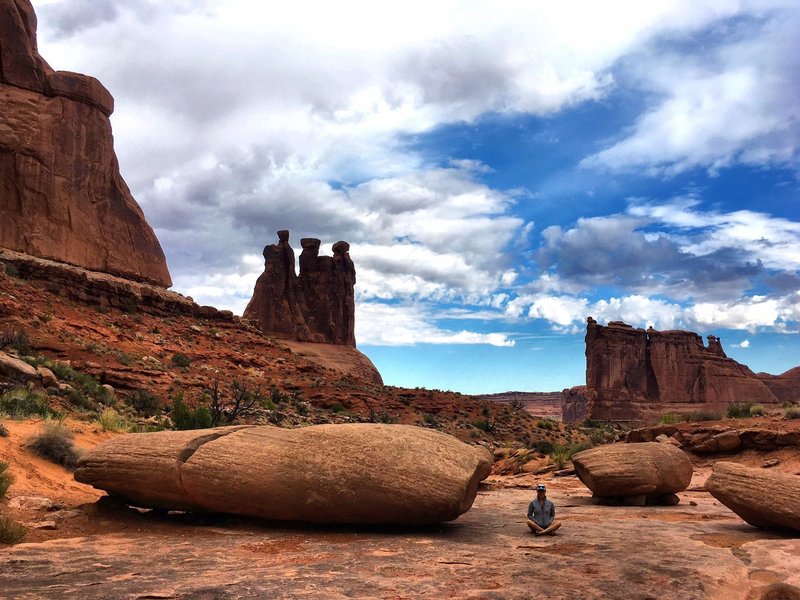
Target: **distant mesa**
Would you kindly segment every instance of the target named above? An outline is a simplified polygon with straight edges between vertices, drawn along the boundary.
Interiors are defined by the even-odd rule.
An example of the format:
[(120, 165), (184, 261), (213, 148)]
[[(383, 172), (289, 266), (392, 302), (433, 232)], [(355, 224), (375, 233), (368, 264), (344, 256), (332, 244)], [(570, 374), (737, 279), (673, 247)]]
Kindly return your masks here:
[(243, 314), (243, 318), (259, 322), (260, 329), (267, 335), (290, 340), (356, 346), (354, 330), (355, 308), (354, 289), (356, 277), (354, 264), (349, 255), (349, 244), (341, 240), (332, 246), (333, 256), (319, 256), (320, 240), (313, 238), (301, 238), (302, 252), (299, 259), (300, 275), (296, 274), (294, 252), (289, 242), (289, 231), (282, 230), (278, 232), (278, 243), (264, 247), (265, 269), (256, 283), (253, 295)]
[(53, 70), (38, 53), (36, 35), (37, 20), (29, 0), (0, 0), (0, 217), (0, 247), (93, 270), (167, 287), (172, 284), (164, 255), (158, 240), (120, 174), (109, 120), (114, 108), (114, 98), (97, 79), (76, 73)]
[(771, 404), (800, 401), (800, 369), (794, 369), (778, 376), (754, 372), (747, 367), (726, 356), (719, 338), (708, 335), (708, 346), (704, 345), (701, 336), (689, 331), (657, 331), (651, 327), (646, 330), (633, 327), (619, 321), (610, 322), (604, 328), (589, 316), (587, 320), (586, 347), (586, 385), (565, 390), (562, 417), (564, 421), (573, 422), (589, 419), (617, 421), (637, 421), (660, 415), (667, 411), (684, 412), (703, 410), (723, 411), (731, 403)]

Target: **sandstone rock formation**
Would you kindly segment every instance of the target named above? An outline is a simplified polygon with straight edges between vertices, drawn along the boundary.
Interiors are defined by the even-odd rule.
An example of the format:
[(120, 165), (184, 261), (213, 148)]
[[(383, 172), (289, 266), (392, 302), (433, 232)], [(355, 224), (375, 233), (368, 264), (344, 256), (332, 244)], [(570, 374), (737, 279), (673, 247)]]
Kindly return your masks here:
[(242, 426), (182, 432), (161, 432), (113, 437), (81, 458), (74, 478), (121, 497), (140, 507), (221, 512), (275, 519), (328, 523), (376, 523), (423, 524), (453, 520), (471, 508), (479, 484), (490, 472), (491, 457), (485, 450), (467, 445), (450, 436), (423, 428), (400, 425), (352, 424), (314, 426), (297, 429)]
[(349, 255), (349, 244), (342, 241), (333, 244), (333, 256), (319, 256), (320, 240), (312, 238), (301, 238), (302, 252), (299, 259), (300, 275), (296, 275), (294, 251), (289, 243), (289, 232), (281, 229), (278, 233), (279, 243), (264, 247), (265, 270), (257, 280), (253, 296), (244, 312), (244, 318), (259, 322), (261, 330), (268, 335), (292, 340), (355, 346), (354, 324), (355, 302), (354, 298), (355, 272), (354, 264)]
[(636, 444), (614, 444), (597, 447), (577, 453), (572, 458), (576, 473), (580, 480), (599, 498), (626, 498), (642, 496), (649, 502), (658, 502), (662, 497), (672, 495), (687, 488), (691, 480), (693, 472), (692, 465), (686, 454), (673, 445), (651, 442)]
[(699, 335), (686, 331), (663, 331), (636, 329), (622, 322), (611, 322), (605, 328), (589, 317), (587, 323), (586, 346), (586, 386), (565, 390), (562, 416), (565, 421), (578, 421), (587, 418), (603, 420), (633, 421), (655, 416), (666, 411), (695, 410), (702, 408), (725, 409), (729, 404), (747, 402), (765, 404), (800, 400), (800, 374), (794, 370), (780, 376), (753, 373), (749, 368), (727, 357), (718, 337), (708, 335), (708, 347), (704, 345)]
[(707, 491), (747, 522), (757, 527), (791, 529), (800, 532), (800, 477), (775, 471), (749, 467), (730, 462), (716, 462), (712, 474), (704, 484)]
[(167, 287), (172, 283), (161, 246), (120, 174), (115, 154), (109, 117), (113, 110), (113, 97), (96, 79), (79, 74), (53, 70), (37, 52), (36, 17), (29, 0), (0, 0), (0, 217), (0, 247)]

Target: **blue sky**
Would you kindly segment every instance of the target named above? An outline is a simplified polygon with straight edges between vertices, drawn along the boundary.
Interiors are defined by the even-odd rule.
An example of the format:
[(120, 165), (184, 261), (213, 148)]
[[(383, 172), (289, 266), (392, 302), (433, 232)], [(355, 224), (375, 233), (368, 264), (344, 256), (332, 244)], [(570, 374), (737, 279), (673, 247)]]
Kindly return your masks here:
[(512, 390), (549, 391), (584, 383), (583, 333), (586, 316), (664, 329), (680, 328), (720, 336), (728, 354), (757, 370), (779, 373), (800, 364), (800, 5), (788, 0), (521, 3), (457, 2), (387, 4), (189, 0), (165, 3), (147, 1), (33, 0), (39, 16), (41, 53), (54, 67), (96, 75), (115, 96), (114, 133), (123, 174), (163, 244), (177, 290), (202, 302), (242, 312), (262, 267), (261, 249), (287, 227), (297, 249), (301, 237), (320, 237), (325, 249), (340, 238), (349, 241), (358, 273), (356, 333), (360, 349), (373, 359), (387, 383), (480, 393)]

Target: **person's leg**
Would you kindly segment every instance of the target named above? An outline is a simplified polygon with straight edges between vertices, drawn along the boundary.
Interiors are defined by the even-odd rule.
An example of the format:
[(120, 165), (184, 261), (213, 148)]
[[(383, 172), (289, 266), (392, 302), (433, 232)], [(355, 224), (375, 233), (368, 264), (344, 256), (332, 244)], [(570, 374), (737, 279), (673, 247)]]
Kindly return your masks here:
[(535, 522), (529, 519), (526, 519), (526, 522), (530, 530), (536, 535), (539, 535), (545, 530)]
[(551, 535), (555, 533), (561, 526), (561, 522), (554, 522), (545, 529), (540, 532), (540, 535)]

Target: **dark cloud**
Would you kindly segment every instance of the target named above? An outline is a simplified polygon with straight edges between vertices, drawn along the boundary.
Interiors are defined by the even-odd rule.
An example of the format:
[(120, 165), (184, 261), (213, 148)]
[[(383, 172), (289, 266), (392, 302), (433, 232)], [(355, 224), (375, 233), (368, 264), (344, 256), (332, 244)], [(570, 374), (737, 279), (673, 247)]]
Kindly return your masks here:
[(564, 231), (559, 228), (550, 228), (544, 231), (545, 242), (536, 253), (537, 264), (544, 270), (554, 269), (565, 283), (579, 286), (585, 289), (602, 286), (618, 286), (641, 293), (666, 294), (676, 299), (727, 298), (741, 294), (751, 287), (754, 279), (765, 271), (761, 262), (748, 261), (746, 253), (734, 248), (723, 248), (706, 255), (698, 256), (683, 251), (678, 242), (663, 234), (647, 234), (639, 229), (645, 222), (625, 216), (580, 219), (575, 227)]

